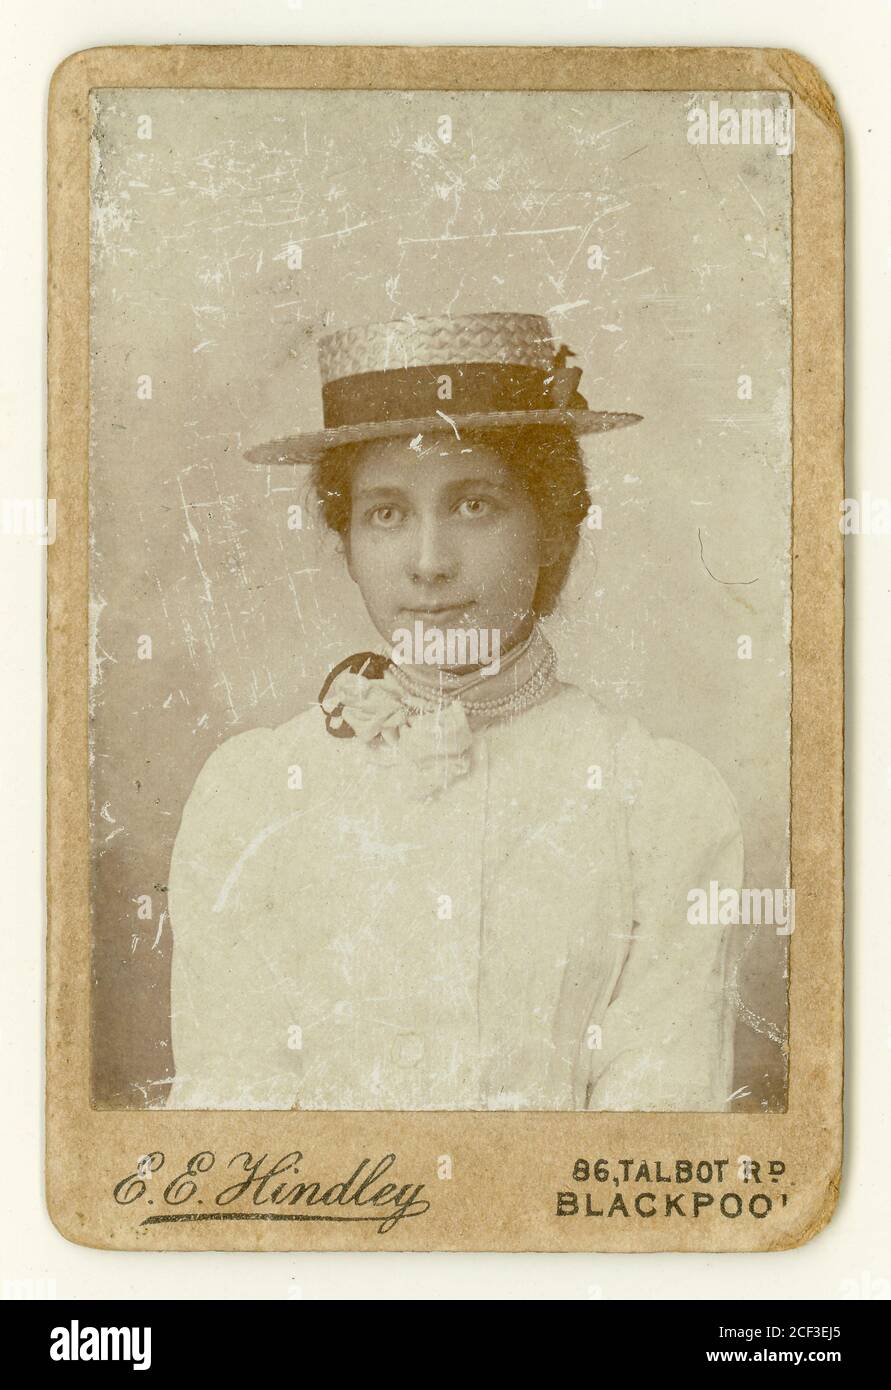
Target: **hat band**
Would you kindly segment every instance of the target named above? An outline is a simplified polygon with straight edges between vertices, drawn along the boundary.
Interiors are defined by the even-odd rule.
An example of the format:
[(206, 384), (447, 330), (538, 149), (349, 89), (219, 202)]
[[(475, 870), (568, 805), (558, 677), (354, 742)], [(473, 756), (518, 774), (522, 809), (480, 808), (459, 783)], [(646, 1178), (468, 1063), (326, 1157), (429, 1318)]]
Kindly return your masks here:
[[(586, 408), (586, 402), (573, 391), (571, 399), (557, 399), (550, 389), (558, 378), (566, 374), (555, 368), (549, 372), (523, 364), (460, 362), (366, 372), (334, 379), (323, 386), (322, 395), (325, 428), (384, 422), (393, 419), (424, 419), (440, 412), (447, 415), (565, 408)], [(574, 379), (580, 374), (577, 369), (569, 369)]]

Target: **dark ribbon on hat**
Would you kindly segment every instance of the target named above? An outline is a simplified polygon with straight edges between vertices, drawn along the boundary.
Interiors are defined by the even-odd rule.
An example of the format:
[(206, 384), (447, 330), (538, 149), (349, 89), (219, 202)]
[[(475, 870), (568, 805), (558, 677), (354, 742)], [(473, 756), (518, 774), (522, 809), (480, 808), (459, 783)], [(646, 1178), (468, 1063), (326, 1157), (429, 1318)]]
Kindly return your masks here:
[(588, 410), (588, 403), (577, 389), (582, 369), (564, 366), (566, 355), (576, 355), (563, 344), (555, 356), (554, 367), (548, 371), (522, 364), (462, 362), (364, 372), (331, 380), (322, 387), (325, 429), (402, 419), (423, 419), (437, 414), (456, 415), (541, 410)]

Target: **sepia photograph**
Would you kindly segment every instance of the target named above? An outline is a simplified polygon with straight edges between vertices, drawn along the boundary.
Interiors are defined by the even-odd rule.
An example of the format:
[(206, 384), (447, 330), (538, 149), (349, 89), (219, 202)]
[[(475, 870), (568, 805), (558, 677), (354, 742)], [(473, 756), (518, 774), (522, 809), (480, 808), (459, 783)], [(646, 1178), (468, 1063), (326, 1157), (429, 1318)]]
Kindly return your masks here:
[(789, 869), (791, 706), (791, 105), (785, 92), (235, 90), (97, 89), (92, 92), (90, 270), (90, 653), (92, 1104), (99, 1109), (780, 1112), (786, 1109), (788, 948), (796, 923)]

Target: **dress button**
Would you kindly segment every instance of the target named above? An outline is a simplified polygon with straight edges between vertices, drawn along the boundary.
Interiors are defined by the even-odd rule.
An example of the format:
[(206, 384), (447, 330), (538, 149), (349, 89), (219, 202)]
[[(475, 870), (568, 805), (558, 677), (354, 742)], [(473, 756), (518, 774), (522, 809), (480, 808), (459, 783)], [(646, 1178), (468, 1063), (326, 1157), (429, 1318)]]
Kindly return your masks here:
[(398, 1034), (394, 1040), (391, 1051), (393, 1059), (399, 1066), (414, 1066), (420, 1061), (424, 1050), (424, 1043), (422, 1037), (413, 1033)]

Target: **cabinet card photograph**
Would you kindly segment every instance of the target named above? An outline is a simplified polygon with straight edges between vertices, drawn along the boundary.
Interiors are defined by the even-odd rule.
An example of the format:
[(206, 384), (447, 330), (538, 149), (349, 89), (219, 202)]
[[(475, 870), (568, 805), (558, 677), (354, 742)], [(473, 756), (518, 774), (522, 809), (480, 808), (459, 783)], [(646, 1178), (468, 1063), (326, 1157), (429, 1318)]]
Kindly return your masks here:
[[(373, 1112), (384, 1125), (418, 1112), (535, 1114), (732, 1115), (748, 1126), (788, 1114), (790, 949), (804, 927), (792, 869), (793, 633), (793, 178), (797, 111), (790, 87), (691, 85), (678, 90), (469, 86), (189, 83), (90, 82), (88, 531), (89, 1109), (158, 1114), (170, 1134), (194, 1112), (288, 1112), (289, 1134), (315, 1112)], [(132, 1154), (145, 1188), (163, 1143)]]

